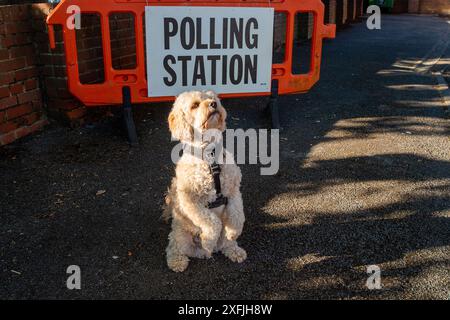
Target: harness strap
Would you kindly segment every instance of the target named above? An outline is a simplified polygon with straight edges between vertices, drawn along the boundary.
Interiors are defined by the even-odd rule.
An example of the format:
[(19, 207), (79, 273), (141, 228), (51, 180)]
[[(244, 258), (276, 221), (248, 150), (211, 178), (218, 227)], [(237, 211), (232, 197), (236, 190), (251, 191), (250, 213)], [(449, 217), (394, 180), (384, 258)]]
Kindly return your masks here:
[(213, 150), (212, 155), (214, 157), (214, 161), (210, 166), (210, 170), (214, 180), (214, 184), (216, 192), (216, 200), (208, 203), (208, 208), (211, 208), (210, 209), (219, 207), (223, 205), (227, 205), (228, 201), (228, 198), (224, 196), (221, 192), (221, 187), (220, 176), (221, 170), (220, 166), (215, 160), (215, 150)]

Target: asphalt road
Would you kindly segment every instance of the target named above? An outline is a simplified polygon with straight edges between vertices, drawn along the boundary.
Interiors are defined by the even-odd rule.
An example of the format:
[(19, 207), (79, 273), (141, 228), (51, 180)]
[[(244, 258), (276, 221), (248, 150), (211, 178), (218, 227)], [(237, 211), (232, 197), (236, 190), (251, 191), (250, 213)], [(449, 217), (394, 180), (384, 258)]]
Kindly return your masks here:
[[(248, 251), (248, 261), (236, 265), (219, 254), (208, 260), (193, 260), (186, 272), (177, 275), (167, 269), (164, 255), (169, 227), (159, 220), (164, 193), (174, 172), (174, 166), (170, 160), (171, 143), (166, 121), (170, 105), (164, 104), (136, 107), (141, 145), (137, 148), (129, 148), (112, 120), (79, 129), (70, 129), (52, 125), (42, 133), (0, 149), (0, 299), (50, 298), (59, 299), (95, 298), (188, 299), (211, 298), (229, 299), (250, 298), (277, 299), (361, 299), (402, 298), (448, 299), (450, 291), (450, 122), (433, 76), (417, 73), (417, 67), (450, 30), (450, 24), (442, 18), (425, 16), (382, 16), (382, 30), (370, 31), (362, 24), (356, 24), (338, 33), (337, 39), (325, 42), (321, 81), (308, 94), (280, 97), (282, 130), (280, 144), (280, 170), (276, 176), (260, 176), (259, 165), (243, 165), (243, 192), (247, 221), (240, 243)], [(266, 99), (228, 100), (229, 128), (266, 128), (269, 122), (261, 110)], [(66, 267), (79, 264), (82, 274), (82, 290), (66, 289)], [(368, 264), (381, 268), (381, 290), (369, 290), (366, 286)], [(450, 53), (448, 49), (439, 61), (440, 65), (449, 65)]]

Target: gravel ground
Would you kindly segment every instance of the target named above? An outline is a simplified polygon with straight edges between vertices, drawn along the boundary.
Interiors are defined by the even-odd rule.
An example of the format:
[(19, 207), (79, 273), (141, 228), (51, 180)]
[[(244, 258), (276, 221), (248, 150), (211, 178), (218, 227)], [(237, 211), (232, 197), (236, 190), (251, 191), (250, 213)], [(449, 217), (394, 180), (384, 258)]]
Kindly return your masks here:
[[(382, 30), (370, 31), (360, 23), (339, 33), (336, 39), (325, 43), (321, 81), (307, 94), (281, 97), (280, 171), (274, 176), (260, 176), (258, 165), (243, 165), (243, 192), (247, 221), (240, 243), (248, 252), (248, 261), (235, 265), (219, 254), (208, 260), (193, 260), (185, 273), (175, 274), (166, 268), (164, 252), (170, 227), (159, 220), (163, 195), (174, 172), (174, 166), (170, 160), (171, 143), (166, 121), (170, 105), (164, 104), (135, 107), (141, 143), (137, 148), (128, 148), (113, 119), (77, 130), (52, 125), (42, 133), (0, 149), (0, 299), (52, 298), (121, 298), (158, 299), (177, 298), (352, 299), (448, 299), (450, 290), (450, 122), (432, 76), (415, 73), (413, 67), (450, 30), (450, 24), (438, 17), (401, 15), (382, 17)], [(260, 109), (266, 99), (227, 100), (230, 128), (266, 128), (269, 122)], [(66, 290), (66, 267), (79, 264), (82, 271), (82, 290)], [(382, 290), (367, 290), (366, 266), (374, 264), (381, 268)], [(441, 61), (449, 61), (448, 51)]]

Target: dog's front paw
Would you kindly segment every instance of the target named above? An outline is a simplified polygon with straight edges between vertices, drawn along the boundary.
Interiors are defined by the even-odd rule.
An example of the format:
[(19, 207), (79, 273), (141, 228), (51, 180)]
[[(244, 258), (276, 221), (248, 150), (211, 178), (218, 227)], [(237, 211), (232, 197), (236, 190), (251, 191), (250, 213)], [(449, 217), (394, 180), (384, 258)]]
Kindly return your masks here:
[(242, 248), (236, 245), (237, 246), (230, 247), (223, 250), (223, 254), (231, 260), (231, 261), (240, 263), (246, 260), (247, 256), (247, 255), (246, 251)]
[(207, 257), (209, 258), (213, 252), (217, 245), (218, 240), (220, 235), (222, 226), (220, 222), (215, 224), (210, 228), (204, 228), (203, 231), (200, 236), (201, 244), (203, 249), (207, 251), (208, 255)]
[(185, 271), (189, 263), (189, 259), (187, 256), (181, 255), (175, 255), (177, 256), (172, 256), (167, 258), (167, 264), (169, 268), (175, 272), (181, 272)]

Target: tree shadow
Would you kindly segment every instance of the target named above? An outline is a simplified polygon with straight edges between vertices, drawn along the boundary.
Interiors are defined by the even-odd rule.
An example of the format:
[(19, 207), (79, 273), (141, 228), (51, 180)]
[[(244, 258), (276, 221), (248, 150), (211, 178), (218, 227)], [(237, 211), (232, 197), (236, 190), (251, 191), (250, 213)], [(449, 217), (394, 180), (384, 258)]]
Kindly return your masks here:
[[(375, 156), (318, 161), (312, 168), (290, 168), (281, 178), (282, 183), (276, 182), (277, 178), (261, 178), (253, 186), (244, 185), (244, 201), (253, 207), (247, 215), (247, 222), (242, 242), (249, 250), (249, 263), (255, 266), (246, 266), (262, 278), (258, 283), (258, 298), (316, 299), (321, 298), (380, 298), (407, 297), (406, 292), (411, 289), (413, 278), (435, 265), (445, 270), (450, 240), (450, 220), (447, 215), (450, 208), (450, 162), (433, 160), (414, 155), (396, 154)], [(302, 198), (308, 203), (307, 197), (321, 195), (325, 201), (330, 201), (327, 193), (345, 184), (349, 185), (360, 184), (367, 182), (383, 183), (381, 188), (362, 192), (362, 199), (379, 198), (379, 204), (361, 208), (344, 210), (335, 203), (302, 206)], [(382, 271), (383, 290), (369, 290), (366, 286), (366, 265), (379, 265)], [(410, 187), (393, 200), (382, 199), (393, 187), (390, 182), (403, 182)], [(286, 197), (297, 204), (289, 206), (289, 201), (277, 201), (286, 204), (286, 208), (277, 208), (269, 204), (274, 198)], [(419, 253), (428, 250), (443, 250), (437, 254), (422, 260)], [(245, 275), (239, 279), (247, 287), (252, 286), (253, 277)], [(445, 287), (438, 287), (441, 291), (423, 297), (446, 297)], [(233, 298), (245, 298), (249, 291), (234, 294)], [(356, 194), (347, 202), (361, 201), (361, 196)], [(442, 182), (433, 186), (430, 182), (437, 180)], [(412, 293), (410, 297), (416, 297), (421, 291)], [(342, 197), (337, 196), (335, 202), (342, 201)], [(350, 176), (347, 168), (352, 168)], [(330, 211), (323, 211), (328, 206)]]

